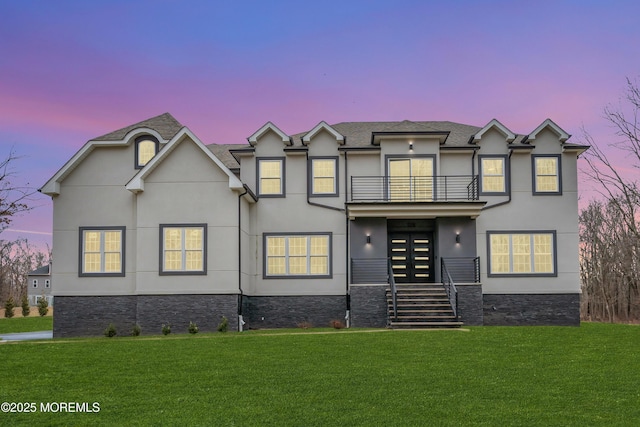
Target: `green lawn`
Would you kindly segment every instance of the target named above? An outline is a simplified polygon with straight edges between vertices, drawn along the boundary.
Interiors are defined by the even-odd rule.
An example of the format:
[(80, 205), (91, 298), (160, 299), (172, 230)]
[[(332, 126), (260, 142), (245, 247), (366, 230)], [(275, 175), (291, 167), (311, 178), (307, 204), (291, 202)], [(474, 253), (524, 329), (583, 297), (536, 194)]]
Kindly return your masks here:
[(32, 317), (8, 318), (0, 318), (0, 333), (9, 333), (26, 332), (52, 330), (53, 329), (52, 320), (52, 316), (46, 316), (42, 317), (38, 316), (30, 316)]
[(42, 402), (99, 402), (100, 413), (0, 413), (0, 425), (101, 425), (376, 426), (538, 425), (543, 426), (640, 426), (640, 326), (584, 324), (579, 328), (545, 327), (481, 327), (463, 331), (395, 331), (282, 334), (239, 333), (143, 338), (84, 339), (0, 345), (0, 359), (5, 376), (0, 385), (0, 402)]

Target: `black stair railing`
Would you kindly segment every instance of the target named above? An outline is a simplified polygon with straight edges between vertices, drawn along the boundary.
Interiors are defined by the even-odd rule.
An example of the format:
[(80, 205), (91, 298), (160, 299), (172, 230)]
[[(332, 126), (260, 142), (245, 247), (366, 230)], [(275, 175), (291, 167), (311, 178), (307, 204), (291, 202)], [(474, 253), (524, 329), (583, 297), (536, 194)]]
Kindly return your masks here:
[(397, 290), (392, 267), (391, 260), (389, 257), (388, 262), (388, 280), (389, 282), (392, 301), (393, 313), (393, 317), (396, 321), (398, 316), (397, 303)]
[(446, 291), (449, 302), (453, 311), (454, 315), (457, 319), (459, 318), (458, 313), (458, 294), (457, 289), (449, 272), (444, 258), (441, 258), (441, 271), (442, 281)]

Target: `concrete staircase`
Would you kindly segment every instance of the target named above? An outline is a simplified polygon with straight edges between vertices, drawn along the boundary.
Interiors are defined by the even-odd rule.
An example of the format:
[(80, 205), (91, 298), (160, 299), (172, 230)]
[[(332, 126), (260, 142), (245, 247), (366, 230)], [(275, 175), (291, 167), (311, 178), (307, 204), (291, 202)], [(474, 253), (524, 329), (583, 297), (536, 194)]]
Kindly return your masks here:
[(463, 325), (455, 315), (448, 298), (443, 283), (412, 283), (410, 284), (396, 284), (397, 294), (397, 318), (395, 318), (391, 293), (390, 289), (387, 289), (388, 314), (391, 328), (397, 329), (446, 328), (457, 328)]

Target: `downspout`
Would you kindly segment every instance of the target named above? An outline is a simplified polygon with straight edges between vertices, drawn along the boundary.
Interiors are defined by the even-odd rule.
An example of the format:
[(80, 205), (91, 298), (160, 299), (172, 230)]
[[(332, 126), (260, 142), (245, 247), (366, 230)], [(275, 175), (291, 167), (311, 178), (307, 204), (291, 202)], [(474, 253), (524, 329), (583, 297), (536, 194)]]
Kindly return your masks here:
[[(346, 301), (346, 308), (345, 319), (346, 327), (350, 328), (350, 291), (349, 287), (350, 267), (350, 261), (349, 257), (350, 253), (350, 240), (349, 219), (346, 207), (345, 208), (345, 237), (346, 241), (345, 256), (345, 269), (346, 273), (345, 277)], [(345, 207), (348, 200), (348, 154), (348, 150), (344, 150), (345, 160), (344, 159), (345, 166), (345, 179), (344, 177), (345, 185), (344, 197), (345, 199)]]
[[(345, 209), (335, 207), (321, 204), (314, 202), (310, 201), (310, 184), (309, 179), (310, 173), (309, 158), (308, 151), (304, 154), (306, 154), (307, 170), (307, 203), (310, 205), (333, 210), (341, 212), (345, 212)], [(346, 177), (345, 180), (346, 182)], [(346, 198), (346, 193), (345, 196)]]
[(242, 332), (244, 323), (243, 318), (243, 313), (242, 309), (243, 305), (242, 274), (241, 268), (242, 252), (242, 247), (241, 240), (242, 242), (241, 221), (241, 203), (242, 197), (246, 195), (249, 191), (245, 183), (244, 186), (244, 193), (239, 194), (238, 199), (238, 284), (239, 288), (238, 303), (238, 327), (240, 332)]
[[(506, 183), (504, 184), (508, 184), (508, 192), (507, 190), (508, 199), (505, 201), (492, 205), (483, 207), (482, 210), (486, 210), (507, 204), (511, 202), (512, 195), (511, 186), (510, 182), (504, 182)], [(513, 153), (513, 149), (510, 149), (509, 152), (507, 166), (508, 170), (506, 175), (510, 176), (509, 177), (509, 181), (511, 180), (511, 157)]]

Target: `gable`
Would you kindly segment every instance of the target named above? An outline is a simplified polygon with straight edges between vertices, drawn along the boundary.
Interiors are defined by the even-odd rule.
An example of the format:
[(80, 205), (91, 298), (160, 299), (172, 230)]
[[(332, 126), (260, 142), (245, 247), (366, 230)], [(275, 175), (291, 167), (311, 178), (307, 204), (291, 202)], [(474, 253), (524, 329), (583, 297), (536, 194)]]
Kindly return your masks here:
[(480, 142), (484, 135), (493, 130), (499, 132), (504, 138), (508, 142), (512, 142), (516, 139), (516, 135), (512, 132), (505, 126), (496, 119), (493, 119), (473, 136), (473, 142), (476, 143)]
[[(126, 189), (135, 193), (144, 191), (144, 185), (145, 181), (154, 170), (156, 168), (170, 157), (176, 148), (186, 141), (193, 143), (197, 148), (197, 155), (208, 159), (227, 176), (229, 188), (233, 190), (244, 190), (244, 186), (236, 176), (187, 128), (183, 128), (172, 140), (168, 142), (164, 148), (136, 174), (126, 186)], [(197, 173), (197, 169), (193, 167), (193, 171)]]
[(547, 119), (542, 123), (533, 131), (529, 134), (528, 139), (529, 141), (533, 141), (541, 134), (544, 129), (549, 130), (553, 132), (557, 136), (558, 140), (562, 143), (566, 142), (571, 136), (567, 133), (554, 122), (550, 119)]
[(287, 135), (271, 122), (268, 122), (264, 125), (257, 131), (249, 137), (247, 139), (251, 146), (255, 146), (266, 134), (272, 133), (276, 135), (285, 145), (289, 146), (293, 144), (291, 137)]
[(301, 138), (302, 144), (307, 145), (318, 135), (324, 133), (328, 134), (337, 142), (342, 146), (345, 142), (345, 137), (338, 132), (324, 121), (320, 121), (314, 128)]

